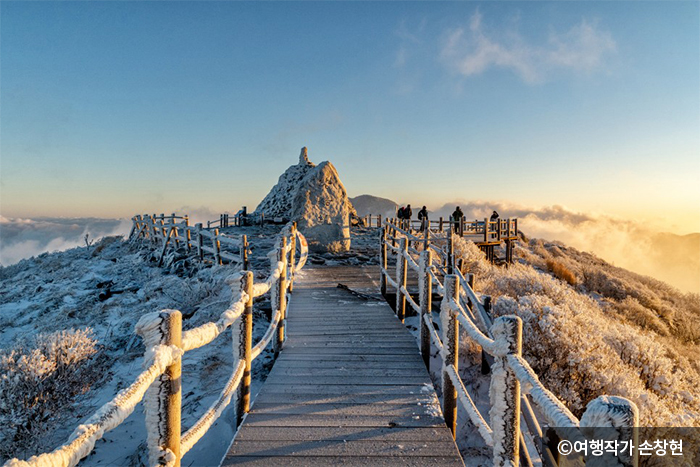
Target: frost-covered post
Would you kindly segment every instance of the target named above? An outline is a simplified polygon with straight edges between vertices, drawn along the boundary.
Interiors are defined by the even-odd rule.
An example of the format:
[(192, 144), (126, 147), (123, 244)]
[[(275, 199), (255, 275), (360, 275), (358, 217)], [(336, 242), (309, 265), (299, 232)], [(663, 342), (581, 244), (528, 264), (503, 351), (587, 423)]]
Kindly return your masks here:
[(243, 272), (248, 270), (248, 246), (247, 235), (242, 235), (241, 242), (240, 251), (240, 255), (242, 267)]
[[(456, 432), (457, 410), (457, 391), (447, 370), (450, 365), (454, 366), (455, 371), (458, 375), (458, 369), (459, 325), (452, 307), (448, 306), (443, 309), (442, 313), (447, 313), (447, 316), (441, 316), (441, 322), (443, 325), (443, 364), (442, 379), (443, 401), (443, 412), (446, 424), (451, 431), (454, 439)], [(458, 303), (459, 299), (459, 283), (455, 275), (450, 274), (445, 277), (445, 292), (444, 299)]]
[(296, 250), (296, 233), (297, 227), (296, 222), (293, 222), (291, 228), (290, 242), (291, 244), (288, 261), (289, 266), (288, 289), (290, 293), (293, 293), (294, 274)]
[(432, 264), (432, 252), (429, 248), (421, 252), (420, 262), (421, 272), (420, 303), (420, 344), (421, 352), (426, 368), (430, 369), (430, 351), (431, 347), (430, 336), (430, 330), (428, 327), (426, 319), (431, 321), (432, 295), (432, 277), (430, 273), (430, 269)]
[(276, 336), (274, 340), (274, 357), (277, 358), (284, 342), (285, 338), (286, 310), (286, 271), (287, 267), (286, 260), (286, 252), (287, 238), (282, 234), (278, 248), (277, 255), (277, 261), (285, 264), (281, 269), (280, 276), (274, 285), (276, 288), (276, 302), (272, 305), (279, 310), (279, 323), (278, 321)]
[(164, 213), (161, 213), (160, 217), (160, 221), (161, 231), (163, 237), (167, 237), (168, 233), (168, 229), (165, 226), (165, 217)]
[[(181, 411), (181, 358), (178, 358), (173, 364), (167, 367), (164, 375), (167, 380), (166, 387), (166, 408), (167, 412), (165, 416), (167, 430), (165, 434), (165, 448), (173, 452), (175, 456), (175, 462), (174, 467), (180, 467)], [(168, 332), (165, 344), (182, 348), (181, 336), (182, 334), (182, 316), (180, 311), (172, 310), (168, 313), (167, 322), (167, 326)]]
[(175, 249), (179, 248), (179, 245), (178, 230), (175, 224), (175, 217), (176, 217), (175, 213), (172, 213), (169, 220), (170, 228), (169, 226), (168, 231), (170, 236), (174, 235)]
[[(588, 440), (603, 440), (610, 441), (614, 439), (618, 444), (622, 442), (626, 445), (638, 446), (639, 410), (633, 402), (625, 398), (617, 396), (607, 396), (603, 395), (588, 403), (580, 422), (581, 431)], [(634, 467), (638, 466), (638, 449), (623, 450), (616, 456), (611, 453), (605, 453), (610, 457), (593, 458), (598, 461), (608, 462), (600, 465), (620, 465)]]
[(387, 283), (386, 277), (388, 265), (387, 250), (387, 227), (382, 227), (380, 234), (380, 291), (383, 297), (386, 295)]
[[(249, 271), (245, 271), (241, 278), (241, 290), (247, 295), (247, 299), (243, 313), (239, 321), (239, 325), (237, 330), (239, 334), (238, 341), (238, 356), (239, 360), (244, 361), (244, 373), (239, 387), (237, 401), (237, 416), (236, 425), (240, 426), (244, 416), (250, 409), (252, 347), (253, 311), (253, 287), (254, 281), (253, 272)], [(233, 328), (231, 332), (236, 332)]]
[(396, 228), (395, 230), (396, 224), (396, 219), (394, 218), (392, 218), (391, 223), (391, 233), (390, 231), (392, 238), (392, 245), (395, 249), (396, 245)]
[(197, 248), (198, 256), (200, 261), (203, 261), (203, 256), (204, 252), (203, 247), (203, 238), (202, 231), (203, 227), (202, 223), (198, 223), (196, 224), (197, 236)]
[[(177, 357), (148, 389), (144, 402), (148, 439), (149, 461), (151, 465), (180, 465), (181, 413), (181, 358)], [(181, 336), (182, 332), (182, 316), (180, 311), (174, 310), (165, 310), (159, 313), (154, 313), (154, 318), (148, 323), (138, 322), (142, 328), (138, 331), (147, 347), (151, 347), (159, 345), (182, 348)]]
[(212, 242), (214, 253), (215, 259), (215, 263), (218, 265), (222, 265), (222, 259), (220, 253), (220, 242), (218, 236), (219, 238), (219, 229), (214, 229), (214, 235), (212, 238)]
[(191, 234), (189, 222), (189, 216), (185, 214), (184, 218), (185, 228), (185, 238), (187, 251), (190, 252), (191, 250)]
[(446, 266), (448, 274), (453, 274), (454, 261), (453, 244), (453, 235), (451, 229), (447, 234), (447, 251)]
[[(521, 400), (520, 383), (507, 362), (507, 355), (496, 357), (492, 369), (490, 392), (490, 418), (494, 442), (493, 461), (495, 466), (512, 465), (517, 465), (519, 461), (520, 407)], [(522, 347), (522, 321), (518, 316), (508, 315), (497, 318), (491, 328), (493, 337), (497, 344), (507, 346), (507, 354), (521, 355)]]
[(428, 227), (425, 231), (424, 235), (425, 235), (424, 245), (424, 249), (427, 250), (430, 248), (431, 236), (430, 229), (430, 225), (428, 220)]
[[(485, 375), (489, 374), (491, 370), (491, 367), (489, 363), (489, 358), (486, 352), (482, 348), (481, 363), (481, 373)], [(483, 307), (486, 314), (490, 319), (491, 315), (492, 305), (492, 298), (487, 295), (483, 295)], [(472, 289), (474, 289), (474, 275), (470, 274), (470, 280), (469, 284)], [(484, 324), (488, 327), (487, 323)]]
[(401, 289), (406, 287), (407, 279), (407, 270), (408, 266), (407, 261), (407, 238), (403, 236), (400, 240), (400, 250), (397, 256), (396, 285), (397, 283), (396, 302), (396, 313), (401, 322), (404, 322), (405, 316), (406, 298)]

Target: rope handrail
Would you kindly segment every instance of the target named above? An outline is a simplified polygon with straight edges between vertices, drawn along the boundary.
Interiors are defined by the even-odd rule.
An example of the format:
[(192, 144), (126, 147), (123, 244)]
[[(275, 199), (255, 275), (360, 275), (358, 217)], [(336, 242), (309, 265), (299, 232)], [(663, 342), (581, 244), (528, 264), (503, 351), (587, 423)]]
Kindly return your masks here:
[[(245, 358), (239, 358), (228, 381), (222, 390), (219, 397), (188, 431), (179, 437), (180, 427), (158, 422), (154, 432), (147, 430), (151, 464), (173, 466), (204, 435), (230, 403), (236, 390), (240, 389), (243, 383), (247, 384), (246, 395), (250, 393), (250, 364), (275, 337), (276, 353), (284, 339), (284, 333), (279, 324), (284, 322), (287, 290), (292, 284), (285, 281), (287, 269), (294, 272), (301, 270), (308, 257), (308, 245), (304, 236), (292, 225), (283, 229), (280, 244), (269, 254), (282, 260), (271, 259), (271, 270), (266, 282), (254, 284), (252, 272), (242, 272), (228, 276), (226, 282), (232, 289), (231, 304), (215, 322), (209, 322), (189, 330), (181, 331), (181, 313), (175, 309), (144, 314), (136, 325), (136, 333), (142, 336), (147, 349), (144, 355), (144, 363), (147, 367), (130, 386), (124, 389), (75, 430), (66, 443), (51, 452), (33, 456), (27, 460), (9, 459), (4, 467), (39, 467), (47, 465), (66, 467), (75, 466), (94, 449), (95, 442), (107, 432), (117, 427), (131, 414), (138, 403), (144, 399), (147, 424), (150, 418), (160, 418), (159, 411), (173, 408), (165, 401), (172, 397), (173, 386), (168, 379), (165, 391), (155, 389), (156, 381), (164, 382), (161, 376), (169, 374), (177, 367), (178, 379), (183, 353), (208, 344), (244, 315), (249, 315), (248, 325), (252, 331), (252, 303), (254, 290), (261, 295), (271, 290), (275, 313), (262, 339), (253, 347), (248, 339)], [(301, 253), (296, 264), (288, 265), (288, 259), (294, 259), (294, 247), (298, 242)], [(177, 433), (176, 447), (166, 446), (165, 438), (172, 440), (168, 433)], [(250, 404), (239, 406), (238, 419), (242, 419), (241, 406), (246, 413)], [(164, 226), (155, 226), (158, 231)], [(169, 420), (169, 411), (164, 417)], [(288, 235), (293, 241), (287, 242)]]
[(471, 421), (477, 428), (485, 442), (489, 446), (493, 446), (493, 431), (483, 417), (473, 401), (457, 372), (456, 368), (452, 365), (448, 365), (446, 370), (453, 383), (457, 390), (459, 399), (469, 416)]
[(231, 376), (222, 390), (219, 397), (191, 428), (182, 436), (180, 444), (181, 456), (184, 456), (203, 436), (220, 416), (223, 411), (229, 404), (234, 392), (238, 387), (242, 380), (244, 373), (245, 365), (245, 361), (239, 361)]
[(574, 428), (579, 426), (579, 421), (557, 397), (542, 384), (534, 371), (526, 360), (518, 355), (511, 354), (507, 356), (507, 364), (513, 371), (518, 380), (525, 386), (524, 392), (529, 393), (536, 405), (541, 409), (542, 413), (549, 423), (553, 426), (564, 428)]

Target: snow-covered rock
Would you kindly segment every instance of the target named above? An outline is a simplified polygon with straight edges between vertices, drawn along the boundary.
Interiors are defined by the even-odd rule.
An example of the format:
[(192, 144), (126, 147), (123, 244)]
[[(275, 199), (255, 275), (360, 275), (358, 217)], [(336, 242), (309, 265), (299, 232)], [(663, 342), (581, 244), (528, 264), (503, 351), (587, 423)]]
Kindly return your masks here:
[(327, 161), (316, 166), (308, 160), (307, 148), (303, 147), (301, 152), (298, 164), (287, 169), (280, 177), (277, 183), (259, 205), (256, 209), (256, 213), (264, 213), (266, 218), (279, 218), (296, 221), (299, 229), (307, 238), (311, 251), (324, 252), (341, 252), (348, 251), (350, 247), (350, 218), (358, 216), (347, 197), (347, 193), (333, 164)]
[(277, 183), (259, 204), (255, 210), (255, 214), (263, 213), (267, 219), (279, 218), (280, 217), (286, 220), (290, 219), (292, 208), (292, 202), (301, 183), (305, 176), (315, 168), (315, 164), (311, 163), (308, 158), (307, 148), (303, 146), (299, 158), (299, 163), (288, 168), (279, 178)]
[(350, 240), (349, 219), (354, 210), (348, 200), (347, 194), (335, 168), (329, 161), (322, 163), (304, 177), (294, 199), (293, 205), (292, 218), (297, 222), (297, 226), (306, 237), (312, 251), (344, 252), (350, 250)]

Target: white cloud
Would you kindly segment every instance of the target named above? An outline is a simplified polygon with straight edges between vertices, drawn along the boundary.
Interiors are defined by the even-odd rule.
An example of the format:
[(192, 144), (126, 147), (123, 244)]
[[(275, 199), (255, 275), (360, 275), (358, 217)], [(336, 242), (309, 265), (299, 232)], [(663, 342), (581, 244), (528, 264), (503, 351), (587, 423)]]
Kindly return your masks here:
[(431, 219), (448, 218), (456, 206), (460, 206), (466, 219), (483, 219), (489, 216), (493, 209), (497, 210), (502, 219), (518, 217), (519, 227), (528, 237), (560, 241), (568, 246), (584, 251), (588, 251), (616, 265), (641, 274), (648, 275), (667, 282), (685, 291), (700, 293), (700, 233), (683, 236), (659, 232), (649, 228), (646, 224), (596, 213), (576, 212), (562, 206), (528, 207), (502, 202), (465, 201), (448, 203), (431, 212)]
[(101, 237), (113, 235), (128, 235), (132, 223), (130, 219), (65, 218), (43, 218), (35, 219), (7, 218), (0, 216), (0, 264), (7, 266), (29, 257), (38, 255), (44, 252), (60, 251), (85, 245), (84, 238), (86, 234), (93, 240)]
[(536, 83), (544, 81), (556, 70), (571, 70), (590, 73), (604, 67), (607, 56), (615, 52), (616, 44), (610, 33), (599, 29), (596, 23), (590, 23), (584, 19), (564, 33), (551, 32), (546, 44), (538, 45), (529, 43), (514, 29), (498, 31), (489, 29), (484, 26), (482, 14), (477, 10), (470, 19), (468, 28), (461, 27), (448, 31), (445, 36), (440, 53), (442, 63), (459, 74), (466, 77), (480, 74), (492, 68), (510, 69), (528, 83)]

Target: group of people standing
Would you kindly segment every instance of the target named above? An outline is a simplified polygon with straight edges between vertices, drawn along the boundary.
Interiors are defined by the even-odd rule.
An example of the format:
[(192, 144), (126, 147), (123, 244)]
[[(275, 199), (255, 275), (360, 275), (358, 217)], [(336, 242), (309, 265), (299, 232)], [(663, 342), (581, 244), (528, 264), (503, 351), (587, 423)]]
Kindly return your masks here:
[[(400, 207), (397, 212), (397, 217), (404, 227), (410, 227), (410, 221), (412, 217), (412, 212), (411, 205), (409, 204), (405, 207)], [(450, 219), (453, 229), (457, 233), (461, 233), (462, 221), (464, 214), (460, 207), (457, 206)], [(420, 231), (425, 231), (429, 225), (429, 218), (426, 206), (423, 206), (421, 210), (418, 213), (418, 218), (421, 222)], [(494, 210), (490, 218), (491, 223), (499, 219), (499, 214)]]

